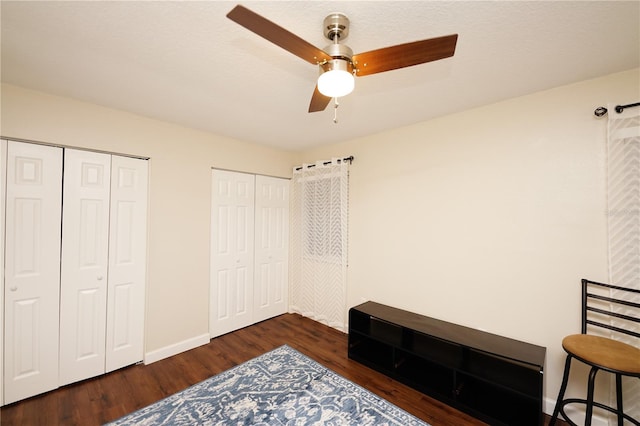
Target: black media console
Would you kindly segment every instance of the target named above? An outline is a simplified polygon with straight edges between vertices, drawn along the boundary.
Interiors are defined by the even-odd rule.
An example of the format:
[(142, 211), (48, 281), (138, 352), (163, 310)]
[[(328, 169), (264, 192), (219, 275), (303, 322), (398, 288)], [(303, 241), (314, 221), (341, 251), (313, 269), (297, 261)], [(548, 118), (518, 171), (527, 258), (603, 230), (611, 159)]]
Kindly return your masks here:
[(542, 400), (543, 394), (543, 370), (546, 348), (420, 315), (373, 302), (367, 302), (349, 309), (349, 357), (405, 384), (492, 425), (539, 426), (543, 424)]

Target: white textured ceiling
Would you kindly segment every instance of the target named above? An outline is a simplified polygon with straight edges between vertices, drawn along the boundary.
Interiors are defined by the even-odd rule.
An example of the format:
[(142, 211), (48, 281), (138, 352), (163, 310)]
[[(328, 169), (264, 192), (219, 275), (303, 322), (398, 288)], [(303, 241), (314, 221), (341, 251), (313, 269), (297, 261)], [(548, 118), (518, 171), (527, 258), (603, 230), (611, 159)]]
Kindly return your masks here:
[(309, 114), (307, 110), (318, 72), (316, 67), (272, 44), (226, 18), (237, 2), (217, 1), (1, 1), (2, 34), (2, 82), (74, 98), (243, 140), (294, 151), (368, 135), (497, 101), (640, 66), (640, 1), (254, 1), (241, 4), (321, 48), (328, 44), (321, 30), (324, 17), (335, 10), (346, 14), (352, 22), (346, 43), (357, 53), (392, 45), (455, 33), (460, 34), (455, 56), (444, 60), (355, 79), (356, 91), (340, 100), (337, 125), (333, 123), (333, 103), (323, 112)]

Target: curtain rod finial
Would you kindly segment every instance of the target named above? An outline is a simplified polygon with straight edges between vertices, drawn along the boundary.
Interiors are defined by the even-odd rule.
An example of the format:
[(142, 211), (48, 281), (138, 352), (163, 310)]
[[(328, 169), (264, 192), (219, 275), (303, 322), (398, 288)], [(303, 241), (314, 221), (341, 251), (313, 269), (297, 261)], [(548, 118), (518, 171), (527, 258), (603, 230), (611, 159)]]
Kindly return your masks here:
[(594, 112), (595, 116), (600, 117), (601, 117), (607, 114), (608, 111), (607, 108), (603, 107), (597, 107)]

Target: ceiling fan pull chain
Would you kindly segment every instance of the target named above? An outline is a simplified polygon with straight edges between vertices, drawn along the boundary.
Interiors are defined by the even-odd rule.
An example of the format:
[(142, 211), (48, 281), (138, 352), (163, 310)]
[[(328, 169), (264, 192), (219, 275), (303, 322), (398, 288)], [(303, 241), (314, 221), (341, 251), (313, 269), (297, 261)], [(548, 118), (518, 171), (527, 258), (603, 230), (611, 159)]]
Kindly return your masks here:
[(333, 121), (336, 125), (338, 123), (337, 114), (338, 109), (339, 105), (338, 99), (336, 96), (334, 99), (334, 116)]

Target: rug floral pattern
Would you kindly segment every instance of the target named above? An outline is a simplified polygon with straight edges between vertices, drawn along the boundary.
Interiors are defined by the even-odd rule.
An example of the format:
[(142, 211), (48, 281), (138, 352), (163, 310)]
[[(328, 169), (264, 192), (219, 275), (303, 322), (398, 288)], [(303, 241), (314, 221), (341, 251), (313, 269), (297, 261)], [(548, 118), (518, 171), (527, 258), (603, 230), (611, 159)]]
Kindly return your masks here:
[(326, 368), (290, 347), (285, 345), (197, 384), (185, 390), (119, 419), (108, 425), (217, 425), (284, 425), (291, 426), (324, 425), (429, 426), (428, 424)]

